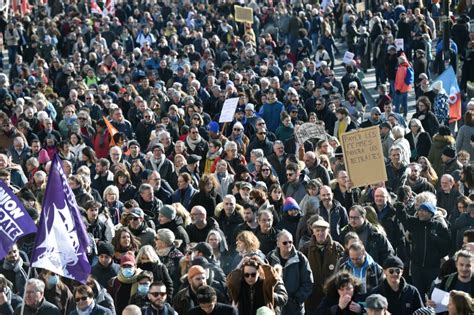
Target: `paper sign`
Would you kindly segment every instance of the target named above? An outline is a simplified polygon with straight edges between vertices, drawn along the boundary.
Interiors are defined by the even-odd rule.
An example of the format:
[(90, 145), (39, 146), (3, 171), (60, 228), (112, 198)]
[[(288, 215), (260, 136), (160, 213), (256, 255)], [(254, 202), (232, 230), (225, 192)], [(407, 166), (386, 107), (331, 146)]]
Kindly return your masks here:
[(365, 2), (358, 2), (360, 3), (356, 3), (356, 12), (359, 13), (365, 12), (366, 8), (365, 10)]
[(431, 300), (435, 302), (436, 304), (435, 312), (438, 313), (447, 312), (448, 310), (447, 305), (448, 307), (449, 299), (449, 293), (445, 291), (435, 288), (432, 293)]
[(247, 8), (236, 5), (234, 5), (235, 15), (235, 21), (238, 22), (249, 23), (253, 23), (253, 9), (251, 8)]
[(385, 166), (379, 127), (374, 125), (373, 127), (363, 128), (356, 131), (345, 133), (341, 135), (342, 147), (345, 165), (347, 171), (350, 179), (355, 187), (360, 187), (387, 181), (387, 176)]
[(238, 104), (239, 98), (239, 97), (235, 98), (231, 98), (226, 100), (223, 105), (221, 113), (219, 119), (219, 123), (227, 122), (231, 122), (234, 118), (234, 115)]
[(355, 55), (355, 54), (348, 51), (346, 51), (343, 58), (343, 63), (346, 64), (351, 64)]
[(326, 132), (324, 127), (322, 124), (308, 123), (304, 123), (299, 127), (298, 131), (295, 132), (296, 137), (299, 143), (302, 144), (306, 141), (310, 139), (327, 139)]
[(404, 51), (404, 39), (402, 38), (398, 38), (396, 39), (395, 40), (395, 44), (397, 51)]

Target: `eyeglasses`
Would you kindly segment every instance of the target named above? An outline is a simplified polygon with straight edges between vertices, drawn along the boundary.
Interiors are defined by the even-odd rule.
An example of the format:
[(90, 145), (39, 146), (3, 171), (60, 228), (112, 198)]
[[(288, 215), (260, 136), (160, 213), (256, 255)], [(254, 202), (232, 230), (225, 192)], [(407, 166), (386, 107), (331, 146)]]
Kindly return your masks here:
[(137, 221), (141, 218), (139, 217), (133, 217), (129, 220), (136, 221)]
[(167, 293), (165, 292), (149, 292), (147, 293), (154, 297), (162, 296), (166, 296)]
[(401, 273), (401, 269), (397, 268), (389, 268), (388, 271), (390, 274), (395, 274), (393, 273), (399, 274)]
[(292, 99), (291, 102), (298, 102), (300, 100), (296, 99)]
[(289, 177), (293, 176), (295, 173), (287, 173), (286, 176)]
[(285, 246), (294, 244), (293, 243), (293, 241), (283, 241), (282, 244)]
[(257, 275), (257, 273), (255, 272), (251, 273), (244, 273), (244, 277), (247, 278), (251, 278), (249, 277), (255, 278)]
[(86, 118), (84, 117), (78, 117), (78, 120), (86, 120)]
[(75, 300), (77, 302), (82, 301), (80, 300), (85, 301), (90, 297), (87, 296), (84, 296), (80, 297), (76, 297)]

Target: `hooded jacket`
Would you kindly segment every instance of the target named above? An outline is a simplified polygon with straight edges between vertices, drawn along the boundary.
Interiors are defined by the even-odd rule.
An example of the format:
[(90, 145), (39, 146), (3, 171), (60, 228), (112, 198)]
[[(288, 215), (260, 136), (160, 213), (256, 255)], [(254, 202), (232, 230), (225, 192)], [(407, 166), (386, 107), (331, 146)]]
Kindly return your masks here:
[(376, 263), (370, 255), (367, 252), (365, 261), (362, 266), (358, 267), (353, 264), (351, 259), (348, 259), (344, 262), (343, 262), (339, 268), (339, 271), (347, 271), (355, 277), (361, 281), (361, 291), (360, 293), (366, 296), (376, 287), (384, 281), (384, 276), (382, 267)]
[(396, 72), (395, 83), (395, 90), (400, 92), (401, 93), (406, 93), (411, 91), (413, 86), (405, 84), (405, 80), (408, 69), (408, 68), (412, 66), (409, 64), (405, 54), (401, 54), (399, 57), (399, 64), (398, 68)]

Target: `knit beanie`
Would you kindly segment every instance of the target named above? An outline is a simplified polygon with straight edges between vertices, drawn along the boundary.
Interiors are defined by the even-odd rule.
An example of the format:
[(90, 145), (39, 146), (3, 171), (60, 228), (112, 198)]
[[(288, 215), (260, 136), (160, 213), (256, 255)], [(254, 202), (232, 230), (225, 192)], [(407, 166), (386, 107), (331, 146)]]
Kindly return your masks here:
[(45, 164), (50, 161), (50, 158), (46, 150), (45, 149), (41, 149), (38, 156), (38, 162), (41, 164)]
[(428, 202), (425, 202), (421, 204), (419, 208), (422, 210), (423, 210), (430, 212), (433, 216), (436, 213), (437, 209), (432, 203)]
[(189, 270), (187, 274), (188, 280), (190, 280), (197, 275), (202, 274), (204, 274), (205, 276), (206, 272), (205, 270), (202, 266), (198, 265), (193, 265)]
[(275, 315), (275, 312), (273, 311), (269, 308), (265, 306), (258, 308), (256, 314), (257, 315)]
[(283, 209), (284, 212), (287, 212), (291, 210), (295, 209), (299, 211), (300, 211), (300, 208), (297, 202), (291, 197), (287, 197), (284, 202)]
[(435, 310), (433, 308), (429, 307), (423, 307), (418, 309), (412, 314), (415, 315), (435, 315)]
[(98, 246), (98, 256), (99, 256), (103, 254), (113, 257), (114, 255), (114, 248), (112, 244), (104, 242), (100, 242)]
[(176, 217), (176, 209), (173, 207), (169, 205), (165, 205), (160, 209), (159, 214), (164, 216), (170, 220), (174, 220)]

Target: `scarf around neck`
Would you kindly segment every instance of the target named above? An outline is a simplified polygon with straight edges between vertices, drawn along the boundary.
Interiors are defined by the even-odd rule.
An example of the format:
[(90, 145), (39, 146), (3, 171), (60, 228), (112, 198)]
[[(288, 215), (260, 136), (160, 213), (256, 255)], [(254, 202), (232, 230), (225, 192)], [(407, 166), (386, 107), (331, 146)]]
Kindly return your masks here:
[(194, 151), (198, 143), (201, 142), (202, 139), (200, 135), (198, 133), (196, 140), (192, 140), (189, 134), (186, 138), (186, 142), (191, 150)]

